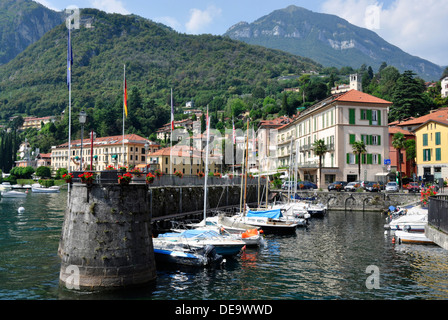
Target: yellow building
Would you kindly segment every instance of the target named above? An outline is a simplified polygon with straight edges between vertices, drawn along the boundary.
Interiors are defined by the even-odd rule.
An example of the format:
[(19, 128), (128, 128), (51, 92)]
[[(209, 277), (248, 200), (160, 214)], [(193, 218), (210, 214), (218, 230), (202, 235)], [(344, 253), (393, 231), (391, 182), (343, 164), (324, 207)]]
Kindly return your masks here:
[[(186, 175), (196, 175), (200, 172), (205, 172), (205, 150), (201, 151), (192, 147), (182, 146), (173, 146), (156, 151), (148, 155), (150, 166), (151, 164), (151, 170), (159, 169), (163, 174), (173, 174), (176, 172), (181, 172)], [(219, 172), (219, 164), (220, 158), (210, 154), (209, 159), (209, 171), (214, 173)]]
[(426, 175), (434, 175), (434, 179), (444, 178), (448, 177), (448, 119), (445, 117), (440, 117), (435, 113), (427, 116), (429, 119), (425, 122), (415, 129), (416, 141), (416, 153), (417, 175), (423, 178)]

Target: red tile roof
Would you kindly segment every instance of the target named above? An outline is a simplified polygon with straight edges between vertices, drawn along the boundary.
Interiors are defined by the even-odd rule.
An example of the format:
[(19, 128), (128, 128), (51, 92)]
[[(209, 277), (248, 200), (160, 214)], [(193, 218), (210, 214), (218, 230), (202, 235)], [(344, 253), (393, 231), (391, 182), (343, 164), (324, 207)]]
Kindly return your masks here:
[(420, 125), (430, 120), (442, 122), (448, 120), (448, 108), (442, 108), (434, 111), (426, 115), (422, 116), (418, 118), (414, 118), (410, 120), (402, 122), (397, 125), (401, 126), (405, 126)]
[(336, 101), (348, 102), (363, 103), (386, 104), (392, 105), (392, 102), (387, 101), (365, 93), (353, 89), (343, 94), (342, 94), (333, 100)]
[(409, 135), (413, 136), (416, 135), (412, 132), (407, 130), (405, 130), (399, 127), (389, 127), (389, 134), (402, 133), (405, 135)]

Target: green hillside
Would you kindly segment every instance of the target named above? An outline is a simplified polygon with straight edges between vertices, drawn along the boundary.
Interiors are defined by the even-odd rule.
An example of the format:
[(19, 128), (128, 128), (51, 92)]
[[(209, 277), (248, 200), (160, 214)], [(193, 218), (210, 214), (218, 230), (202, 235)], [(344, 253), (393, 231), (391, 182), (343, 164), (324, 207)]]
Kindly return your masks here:
[[(150, 99), (158, 105), (168, 104), (170, 87), (174, 88), (176, 105), (180, 105), (192, 99), (206, 103), (212, 101), (213, 96), (250, 93), (257, 84), (266, 88), (277, 83), (276, 78), (281, 75), (301, 72), (305, 70), (319, 70), (321, 66), (309, 59), (299, 57), (276, 50), (250, 45), (224, 37), (205, 35), (197, 36), (180, 34), (167, 27), (137, 16), (126, 16), (115, 14), (109, 14), (93, 9), (84, 9), (81, 13), (82, 19), (92, 19), (94, 28), (83, 27), (72, 32), (72, 43), (74, 55), (72, 82), (73, 105), (76, 109), (110, 105), (121, 99), (123, 88), (123, 67), (125, 63), (129, 91), (136, 87), (143, 101)], [(0, 67), (0, 120), (18, 114), (41, 116), (59, 114), (66, 109), (68, 102), (68, 95), (66, 83), (67, 30), (65, 24), (61, 24), (46, 34), (37, 42), (29, 47), (9, 63)]]

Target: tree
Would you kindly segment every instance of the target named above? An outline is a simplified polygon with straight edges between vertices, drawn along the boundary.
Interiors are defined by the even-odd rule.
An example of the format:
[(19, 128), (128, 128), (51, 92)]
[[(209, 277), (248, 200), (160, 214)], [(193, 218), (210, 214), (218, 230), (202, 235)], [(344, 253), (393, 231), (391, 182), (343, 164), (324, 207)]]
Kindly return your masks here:
[(314, 151), (315, 156), (318, 156), (319, 158), (319, 180), (318, 185), (319, 183), (319, 188), (322, 188), (322, 184), (323, 185), (321, 180), (322, 170), (322, 160), (323, 156), (328, 152), (327, 147), (324, 140), (323, 139), (319, 139), (321, 140), (318, 140), (313, 143)]
[(40, 177), (41, 178), (50, 178), (51, 176), (51, 171), (50, 167), (43, 166), (36, 168), (36, 176)]
[(356, 156), (357, 154), (358, 164), (358, 179), (361, 180), (361, 155), (367, 152), (365, 143), (363, 142), (365, 141), (355, 141), (352, 145), (353, 152)]
[(390, 110), (389, 117), (389, 121), (403, 120), (412, 117), (419, 117), (425, 115), (428, 109), (427, 102), (425, 99), (423, 94), (426, 89), (414, 76), (415, 74), (411, 71), (405, 71), (397, 81), (392, 97), (393, 106)]
[(401, 163), (402, 163), (401, 156), (401, 150), (406, 148), (406, 141), (405, 137), (403, 133), (398, 132), (394, 134), (392, 141), (392, 145), (396, 150), (397, 148), (398, 156), (398, 161), (397, 159), (398, 165), (398, 169), (400, 180), (400, 188), (402, 188), (402, 182)]

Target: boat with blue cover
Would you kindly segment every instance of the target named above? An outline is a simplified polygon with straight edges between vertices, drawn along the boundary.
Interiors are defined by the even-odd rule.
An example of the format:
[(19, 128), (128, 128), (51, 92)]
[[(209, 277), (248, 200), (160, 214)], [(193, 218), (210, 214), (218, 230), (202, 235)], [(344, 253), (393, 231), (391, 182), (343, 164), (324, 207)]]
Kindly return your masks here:
[(214, 266), (218, 266), (224, 262), (225, 262), (222, 255), (217, 254), (215, 247), (211, 245), (206, 245), (202, 247), (197, 247), (175, 243), (163, 238), (153, 239), (154, 252), (156, 263), (165, 264), (163, 263), (172, 264), (177, 264), (189, 266), (203, 267)]
[(217, 254), (224, 256), (235, 256), (242, 250), (245, 245), (243, 241), (223, 236), (213, 230), (190, 229), (179, 232), (171, 232), (159, 234), (158, 238), (152, 240), (162, 239), (178, 244), (197, 248), (198, 247), (203, 247), (207, 245), (211, 245), (215, 247)]
[(236, 222), (239, 222), (259, 228), (261, 228), (265, 234), (272, 233), (294, 233), (296, 229), (299, 225), (295, 220), (287, 220), (282, 217), (281, 209), (275, 209), (271, 210), (262, 210), (256, 211), (248, 210), (246, 214), (240, 214), (229, 218)]

